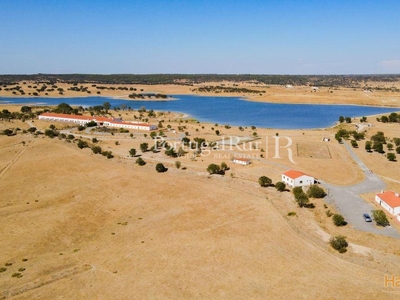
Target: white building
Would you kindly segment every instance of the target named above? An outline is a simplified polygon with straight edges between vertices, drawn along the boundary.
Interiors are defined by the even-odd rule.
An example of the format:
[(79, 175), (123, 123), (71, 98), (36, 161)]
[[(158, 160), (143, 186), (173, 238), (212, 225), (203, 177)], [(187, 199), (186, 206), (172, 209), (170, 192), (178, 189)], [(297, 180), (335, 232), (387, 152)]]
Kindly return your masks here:
[(315, 183), (315, 178), (305, 174), (305, 173), (295, 170), (290, 170), (288, 171), (283, 173), (282, 176), (282, 182), (283, 182), (287, 185), (293, 188), (296, 187), (303, 186), (307, 186), (311, 185)]
[(235, 163), (243, 165), (248, 165), (250, 164), (250, 160), (245, 158), (237, 157), (238, 158), (233, 158), (233, 163)]
[(48, 113), (44, 113), (39, 116), (39, 120), (43, 120), (61, 122), (69, 122), (81, 125), (84, 125), (92, 121), (96, 122), (98, 126), (106, 126), (113, 127), (130, 129), (145, 130), (149, 131), (157, 129), (157, 126), (146, 123), (132, 122), (125, 122), (120, 119), (102, 117), (98, 116), (92, 116), (72, 115), (66, 114)]
[(399, 193), (396, 193), (392, 191), (381, 191), (381, 193), (376, 194), (375, 199), (376, 202), (391, 214), (399, 219), (400, 209), (400, 197)]

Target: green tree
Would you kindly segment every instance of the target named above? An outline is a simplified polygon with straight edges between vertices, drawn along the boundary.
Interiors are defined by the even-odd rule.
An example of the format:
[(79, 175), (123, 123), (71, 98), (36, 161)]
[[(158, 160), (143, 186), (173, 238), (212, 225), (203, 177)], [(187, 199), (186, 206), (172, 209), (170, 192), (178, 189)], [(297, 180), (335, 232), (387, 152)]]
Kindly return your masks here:
[(24, 113), (28, 113), (32, 111), (31, 107), (27, 106), (22, 106), (21, 108), (21, 112)]
[(111, 104), (108, 102), (104, 102), (102, 106), (105, 111), (107, 115), (110, 108), (111, 108)]
[(339, 235), (339, 236), (332, 237), (330, 240), (330, 245), (336, 250), (340, 253), (345, 253), (347, 250), (348, 245), (347, 241), (346, 241), (344, 236)]
[(218, 135), (220, 135), (220, 131), (218, 130), (215, 131), (216, 135), (220, 136)]
[(309, 200), (308, 196), (304, 193), (297, 195), (295, 198), (296, 201), (299, 206), (300, 207), (304, 207), (308, 205), (309, 204)]
[(211, 176), (213, 174), (218, 174), (223, 175), (224, 173), (223, 169), (222, 171), (219, 165), (214, 164), (210, 164), (207, 168), (207, 170)]
[(129, 151), (130, 156), (133, 157), (136, 155), (136, 149), (135, 148), (131, 148)]
[(396, 155), (393, 153), (388, 153), (387, 155), (387, 159), (390, 161), (396, 161)]
[(387, 148), (389, 151), (393, 150), (394, 146), (392, 143), (387, 143)]
[(307, 196), (311, 198), (323, 198), (327, 195), (326, 194), (324, 190), (324, 189), (317, 185), (312, 185), (308, 188), (307, 192)]
[(53, 138), (55, 136), (55, 132), (51, 129), (46, 129), (45, 132), (45, 136), (50, 137), (48, 138)]
[(91, 121), (87, 123), (86, 122), (86, 127), (93, 127), (97, 126), (97, 122), (92, 120), (93, 121)]
[(379, 153), (384, 153), (383, 146), (384, 145), (380, 142), (375, 142), (372, 147), (374, 150), (375, 151)]
[(342, 116), (339, 117), (339, 122), (342, 123), (345, 121), (345, 118)]
[(94, 154), (101, 154), (102, 152), (102, 150), (100, 146), (93, 146), (91, 149)]
[(166, 151), (165, 149), (165, 154), (168, 156), (173, 157), (177, 157), (177, 154), (174, 148), (173, 147), (169, 147), (169, 149), (168, 147)]
[(386, 214), (381, 210), (373, 210), (372, 213), (373, 218), (378, 226), (382, 226), (384, 227), (390, 225), (389, 220), (387, 218)]
[(148, 143), (141, 143), (140, 146), (140, 148), (143, 153), (147, 151), (148, 149)]
[(275, 185), (275, 187), (278, 191), (283, 192), (286, 188), (286, 187), (285, 183), (281, 182), (277, 182)]
[(358, 148), (358, 144), (356, 140), (351, 140), (351, 144), (353, 148)]
[(400, 147), (399, 145), (396, 149), (396, 153), (399, 154), (400, 154)]
[(393, 142), (394, 142), (396, 146), (400, 146), (400, 138), (393, 138)]
[(258, 181), (261, 187), (267, 187), (271, 185), (272, 184), (272, 180), (266, 176), (261, 176)]
[(333, 222), (335, 226), (344, 226), (348, 223), (344, 220), (344, 217), (342, 215), (338, 214), (334, 214), (332, 218)]
[(138, 158), (137, 159), (135, 163), (139, 165), (139, 166), (143, 166), (147, 163), (140, 157)]
[(79, 139), (77, 144), (78, 148), (82, 149), (85, 148), (89, 147), (87, 142), (80, 139)]
[(367, 152), (371, 152), (372, 148), (372, 142), (371, 141), (367, 141), (365, 145), (365, 149)]
[(225, 171), (229, 169), (229, 168), (225, 162), (222, 162), (220, 166), (221, 170)]
[(162, 173), (167, 171), (168, 170), (162, 163), (158, 163), (155, 168), (157, 172)]
[(351, 123), (351, 117), (346, 117), (345, 119), (346, 123)]

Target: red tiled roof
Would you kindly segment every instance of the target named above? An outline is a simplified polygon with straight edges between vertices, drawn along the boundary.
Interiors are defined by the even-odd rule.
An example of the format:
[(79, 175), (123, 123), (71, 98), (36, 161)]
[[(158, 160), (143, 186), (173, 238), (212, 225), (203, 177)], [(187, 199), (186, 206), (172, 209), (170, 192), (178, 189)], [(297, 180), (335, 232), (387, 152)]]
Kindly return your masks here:
[(292, 179), (295, 179), (304, 175), (308, 176), (310, 176), (300, 171), (294, 170), (290, 170), (285, 172), (282, 174)]
[(237, 157), (232, 160), (235, 160), (247, 162), (249, 161), (249, 159), (238, 157)]
[(391, 207), (393, 208), (398, 207), (400, 206), (400, 197), (398, 193), (396, 197), (396, 193), (392, 191), (386, 191), (383, 193), (379, 193), (376, 195)]
[(39, 116), (53, 117), (58, 118), (77, 119), (91, 121), (91, 120), (99, 122), (108, 122), (114, 124), (136, 125), (141, 126), (150, 126), (150, 124), (146, 123), (136, 123), (128, 122), (118, 121), (112, 118), (108, 118), (100, 116), (92, 116), (74, 115), (68, 114), (48, 113), (44, 113)]

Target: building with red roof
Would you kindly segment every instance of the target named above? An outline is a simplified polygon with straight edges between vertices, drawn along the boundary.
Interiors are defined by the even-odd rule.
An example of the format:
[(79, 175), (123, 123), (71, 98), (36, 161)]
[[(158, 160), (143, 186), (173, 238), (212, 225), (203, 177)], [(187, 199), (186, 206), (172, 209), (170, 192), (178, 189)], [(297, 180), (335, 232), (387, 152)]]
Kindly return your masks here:
[(400, 216), (399, 218), (400, 212), (400, 197), (399, 193), (396, 193), (392, 191), (381, 191), (381, 193), (376, 194), (375, 199), (376, 202), (391, 214), (398, 217), (397, 218), (400, 222)]
[(235, 163), (243, 165), (248, 165), (250, 164), (250, 160), (246, 158), (241, 157), (237, 157), (232, 159), (233, 163)]
[(285, 172), (282, 174), (282, 181), (287, 185), (293, 188), (296, 187), (303, 186), (307, 186), (311, 185), (315, 183), (315, 178), (304, 173), (300, 171), (294, 170), (290, 170)]
[(120, 119), (112, 118), (108, 118), (100, 116), (94, 116), (72, 115), (68, 114), (48, 113), (44, 113), (39, 116), (39, 120), (43, 120), (59, 122), (67, 122), (74, 123), (80, 125), (84, 125), (92, 121), (96, 122), (98, 126), (106, 126), (122, 128), (130, 129), (145, 130), (149, 131), (157, 129), (157, 126), (146, 123), (134, 122), (125, 122)]

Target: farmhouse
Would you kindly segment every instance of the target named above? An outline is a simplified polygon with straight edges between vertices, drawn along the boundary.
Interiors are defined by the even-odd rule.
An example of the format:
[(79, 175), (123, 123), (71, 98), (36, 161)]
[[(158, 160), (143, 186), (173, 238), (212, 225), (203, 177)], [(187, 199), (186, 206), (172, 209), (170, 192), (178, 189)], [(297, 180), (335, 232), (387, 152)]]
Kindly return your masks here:
[(238, 158), (233, 158), (233, 163), (235, 163), (243, 165), (248, 165), (250, 164), (250, 160), (245, 158), (237, 157)]
[(291, 187), (308, 186), (314, 184), (315, 180), (314, 177), (309, 176), (302, 172), (295, 170), (290, 170), (288, 171), (283, 173), (282, 176), (282, 181), (286, 184)]
[(80, 125), (84, 125), (92, 121), (96, 122), (98, 126), (106, 126), (122, 128), (130, 129), (145, 130), (149, 131), (157, 129), (157, 126), (146, 123), (132, 122), (125, 122), (120, 119), (113, 118), (109, 118), (98, 116), (92, 116), (72, 115), (66, 114), (48, 113), (44, 113), (39, 116), (39, 120), (43, 120), (61, 122), (67, 122), (74, 123)]
[(375, 201), (391, 214), (398, 217), (399, 221), (400, 221), (399, 214), (400, 216), (400, 197), (399, 193), (396, 193), (392, 191), (381, 191), (381, 193), (376, 194), (375, 197)]

